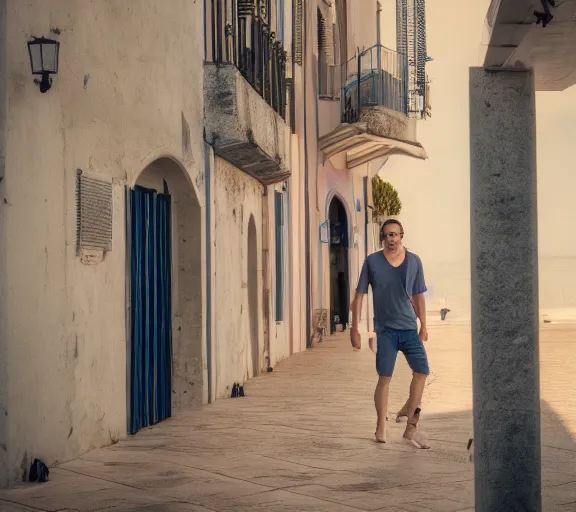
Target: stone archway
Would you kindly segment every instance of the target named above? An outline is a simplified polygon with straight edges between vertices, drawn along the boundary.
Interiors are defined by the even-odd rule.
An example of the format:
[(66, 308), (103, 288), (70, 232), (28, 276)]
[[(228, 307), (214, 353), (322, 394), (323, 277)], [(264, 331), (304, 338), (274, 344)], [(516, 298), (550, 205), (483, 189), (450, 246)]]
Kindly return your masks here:
[[(170, 417), (173, 411), (202, 403), (203, 390), (202, 255), (202, 228), (200, 204), (186, 171), (172, 159), (160, 158), (145, 168), (139, 176), (131, 193), (130, 216), (131, 220), (128, 253), (131, 266), (130, 281), (131, 339), (129, 345), (129, 411), (131, 432)], [(137, 218), (145, 219), (147, 214), (150, 219), (160, 219), (161, 227), (156, 237), (151, 227), (148, 233), (135, 223)], [(145, 211), (140, 212), (134, 202), (141, 201)]]
[(349, 322), (350, 298), (349, 253), (349, 222), (347, 212), (343, 202), (338, 196), (334, 195), (329, 203), (328, 216), (330, 229), (329, 246), (330, 276), (330, 317), (331, 335), (335, 332), (337, 325), (342, 325), (342, 331), (346, 329)]

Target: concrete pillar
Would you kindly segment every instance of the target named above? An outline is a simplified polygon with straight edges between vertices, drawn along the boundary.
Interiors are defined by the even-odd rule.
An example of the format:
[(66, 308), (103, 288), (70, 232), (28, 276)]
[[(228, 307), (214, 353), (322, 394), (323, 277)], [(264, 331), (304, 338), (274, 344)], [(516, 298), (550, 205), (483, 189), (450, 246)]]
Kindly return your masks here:
[(490, 71), (473, 67), (470, 73), (471, 238), (474, 429), (476, 512), (512, 511), (541, 512), (541, 455), (540, 434), (537, 213), (535, 110), (535, 93), (533, 72), (524, 70)]

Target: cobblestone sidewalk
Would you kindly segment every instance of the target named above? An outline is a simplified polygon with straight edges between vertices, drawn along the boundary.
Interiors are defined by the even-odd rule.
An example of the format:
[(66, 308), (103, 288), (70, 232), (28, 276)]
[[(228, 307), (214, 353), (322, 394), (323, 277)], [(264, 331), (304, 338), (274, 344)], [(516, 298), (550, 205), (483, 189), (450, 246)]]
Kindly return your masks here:
[[(421, 452), (401, 442), (402, 426), (391, 422), (387, 445), (373, 443), (375, 420), (372, 397), (375, 380), (374, 356), (366, 349), (356, 353), (351, 350), (346, 334), (330, 337), (319, 346), (283, 362), (272, 372), (247, 383), (245, 398), (222, 400), (212, 405), (189, 411), (105, 449), (94, 451), (51, 470), (51, 481), (0, 492), (0, 512), (62, 511), (153, 512), (293, 512), (346, 512), (369, 511), (396, 512), (473, 512), (473, 467), (468, 461), (466, 446), (472, 428), (470, 331), (466, 325), (432, 325), (428, 347), (432, 372), (423, 401), (422, 426), (428, 434), (433, 449)], [(572, 375), (576, 366), (576, 325), (553, 324), (542, 327), (541, 353), (545, 511), (550, 512), (576, 512), (576, 397)], [(390, 414), (397, 410), (406, 399), (410, 374), (404, 359), (399, 357), (391, 390)]]

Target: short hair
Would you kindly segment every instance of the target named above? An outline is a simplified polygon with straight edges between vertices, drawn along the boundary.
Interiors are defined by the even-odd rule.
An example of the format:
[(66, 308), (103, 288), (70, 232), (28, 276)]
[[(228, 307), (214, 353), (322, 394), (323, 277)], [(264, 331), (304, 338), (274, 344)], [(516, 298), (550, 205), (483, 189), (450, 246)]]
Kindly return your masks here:
[(382, 242), (384, 239), (384, 230), (386, 226), (392, 225), (394, 224), (399, 226), (400, 230), (400, 235), (403, 236), (404, 234), (404, 229), (400, 221), (396, 219), (387, 219), (383, 224), (380, 233), (380, 241)]

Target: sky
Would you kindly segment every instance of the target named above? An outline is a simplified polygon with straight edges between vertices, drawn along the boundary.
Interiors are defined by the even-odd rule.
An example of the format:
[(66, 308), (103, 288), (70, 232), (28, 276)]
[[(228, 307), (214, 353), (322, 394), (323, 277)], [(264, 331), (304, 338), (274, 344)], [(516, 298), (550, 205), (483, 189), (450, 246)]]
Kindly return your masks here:
[[(429, 0), (427, 4), (428, 54), (435, 60), (428, 65), (428, 73), (431, 83), (432, 118), (418, 124), (418, 139), (426, 149), (430, 159), (423, 161), (397, 156), (387, 162), (379, 174), (396, 187), (404, 204), (400, 217), (406, 230), (406, 245), (422, 257), (432, 295), (445, 298), (452, 310), (469, 310), (470, 225), (469, 206), (469, 68), (481, 64), (486, 37), (484, 22), (490, 0), (469, 0), (458, 2), (447, 0)], [(574, 143), (573, 125), (576, 119), (576, 86), (566, 91), (550, 93), (538, 92), (536, 98), (537, 110), (538, 196), (541, 308), (576, 307), (576, 250), (576, 203), (572, 198), (576, 185), (576, 174), (573, 170), (571, 147)], [(393, 35), (392, 15), (395, 11), (395, 0), (383, 0), (387, 23), (383, 29)], [(396, 38), (384, 36), (384, 43), (394, 49)]]

